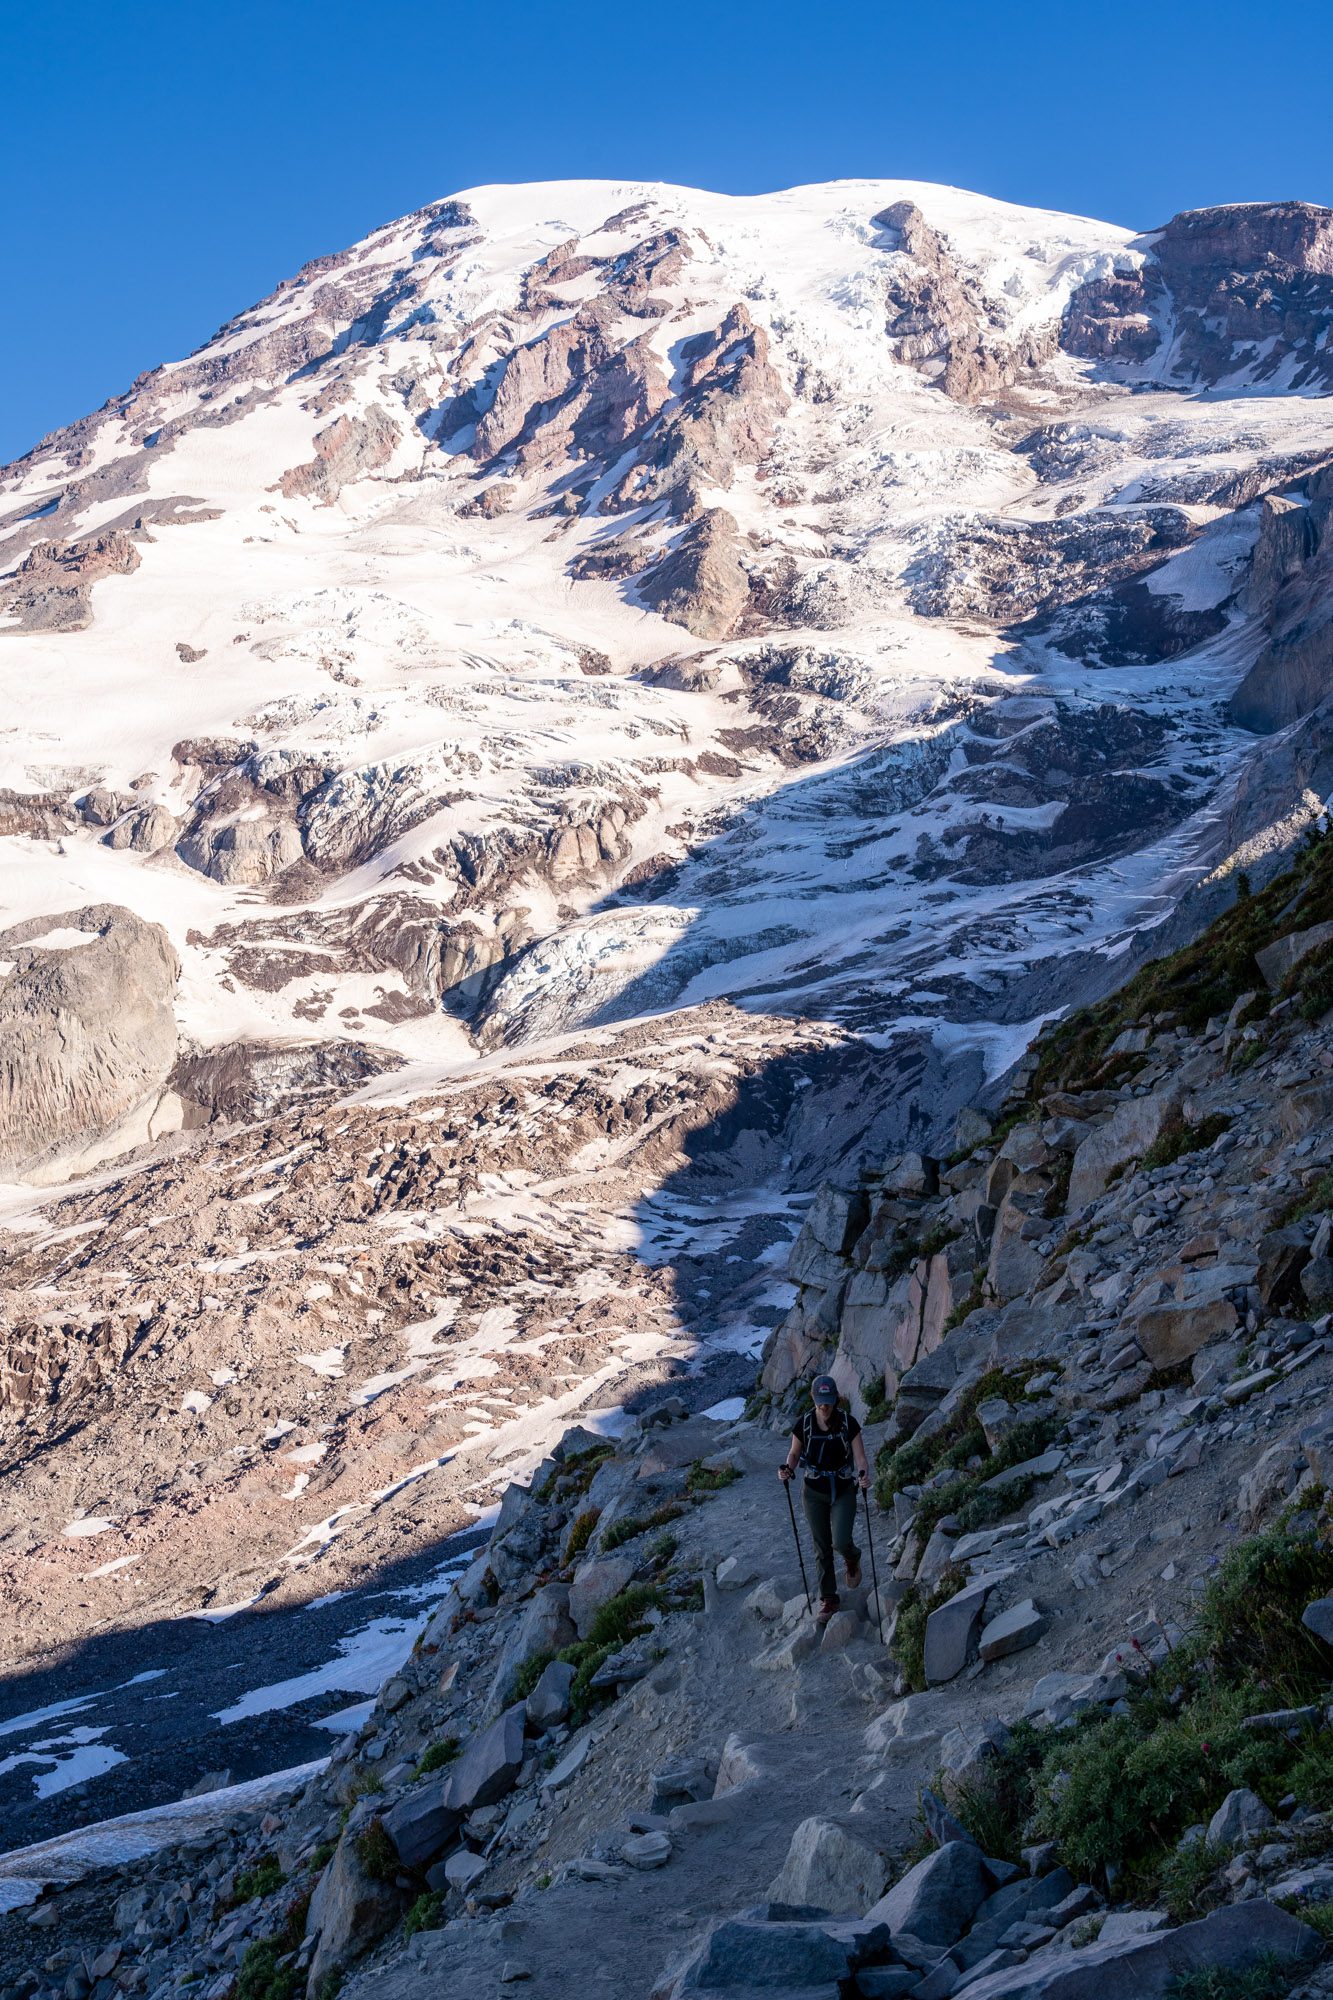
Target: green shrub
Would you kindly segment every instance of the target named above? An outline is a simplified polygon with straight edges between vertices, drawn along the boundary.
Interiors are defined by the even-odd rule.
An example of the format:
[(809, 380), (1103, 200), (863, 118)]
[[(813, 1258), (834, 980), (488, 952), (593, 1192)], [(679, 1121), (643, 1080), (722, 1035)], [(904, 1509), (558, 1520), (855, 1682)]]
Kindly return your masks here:
[(1326, 1943), (1333, 1942), (1333, 1901), (1303, 1902), (1294, 1897), (1282, 1899), (1281, 1906), (1315, 1931)]
[(367, 1876), (376, 1881), (392, 1882), (400, 1871), (400, 1863), (392, 1840), (379, 1816), (372, 1817), (356, 1837), (355, 1850), (359, 1863)]
[(252, 1941), (247, 1947), (239, 1968), (232, 2000), (296, 2000), (304, 1993), (305, 1979), (295, 1968), (295, 1956), (304, 1935), (310, 1896), (307, 1892), (294, 1898), (285, 1912), (282, 1928), (275, 1936)]
[(276, 1891), (287, 1879), (276, 1854), (270, 1852), (260, 1855), (252, 1866), (236, 1874), (233, 1895), (233, 1906), (238, 1906), (248, 1901), (268, 1896)]
[(550, 1649), (543, 1649), (527, 1657), (519, 1666), (515, 1677), (513, 1701), (525, 1701), (532, 1693), (546, 1668), (556, 1656)]
[(961, 1234), (960, 1230), (942, 1223), (921, 1237), (903, 1239), (890, 1255), (884, 1269), (884, 1275), (892, 1282), (903, 1275), (920, 1261), (929, 1259), (944, 1249)]
[(614, 1453), (614, 1441), (606, 1440), (570, 1455), (550, 1473), (534, 1497), (543, 1504), (558, 1494), (565, 1499), (577, 1498), (586, 1492), (602, 1463)]
[(928, 1593), (923, 1593), (912, 1585), (899, 1604), (890, 1651), (902, 1668), (912, 1692), (925, 1691), (924, 1651), (926, 1624), (931, 1613), (948, 1601), (963, 1585), (966, 1579), (961, 1571), (950, 1565), (942, 1574)]
[(667, 1502), (646, 1515), (621, 1517), (611, 1522), (602, 1540), (602, 1552), (611, 1552), (648, 1531), (664, 1527), (681, 1516), (686, 1511), (679, 1503)]
[(1047, 1735), (1029, 1721), (1020, 1720), (1010, 1731), (1003, 1748), (983, 1762), (977, 1773), (948, 1788), (950, 1808), (986, 1854), (1019, 1863), (1025, 1828), (1033, 1810), (1033, 1780), (1046, 1755)]
[(869, 1424), (876, 1424), (883, 1421), (888, 1414), (889, 1406), (888, 1392), (883, 1376), (879, 1374), (867, 1378), (861, 1385), (862, 1398), (865, 1410), (865, 1421)]
[[(988, 1851), (1012, 1859), (1034, 1837), (1054, 1840), (1063, 1863), (1085, 1880), (1114, 1868), (1125, 1892), (1163, 1899), (1175, 1922), (1204, 1913), (1214, 1895), (1212, 1880), (1225, 1854), (1177, 1846), (1186, 1827), (1207, 1821), (1229, 1791), (1247, 1786), (1273, 1806), (1288, 1792), (1317, 1809), (1333, 1805), (1333, 1737), (1327, 1731), (1300, 1737), (1243, 1728), (1246, 1716), (1276, 1707), (1305, 1705), (1326, 1698), (1330, 1651), (1299, 1623), (1306, 1603), (1333, 1590), (1333, 1547), (1281, 1527), (1240, 1544), (1228, 1554), (1201, 1600), (1195, 1627), (1163, 1664), (1131, 1684), (1122, 1714), (1093, 1709), (1070, 1728), (1019, 1724), (1001, 1751), (965, 1784), (950, 1788), (950, 1807)], [(917, 1686), (925, 1617), (953, 1579), (943, 1579), (929, 1600), (911, 1592), (900, 1613), (893, 1649)]]
[[(1333, 1547), (1313, 1536), (1293, 1535), (1282, 1526), (1241, 1542), (1229, 1551), (1201, 1600), (1189, 1649), (1180, 1664), (1187, 1665), (1192, 1657), (1203, 1658), (1213, 1673), (1224, 1677), (1233, 1685), (1250, 1678), (1295, 1706), (1322, 1693), (1333, 1658), (1328, 1647), (1301, 1623), (1304, 1609), (1313, 1599), (1333, 1594)], [(1271, 1698), (1266, 1707), (1283, 1705)]]
[[(304, 1977), (296, 1969), (293, 1951), (283, 1952), (275, 1939), (253, 1940), (247, 1947), (238, 1971), (233, 2000), (297, 2000), (305, 1985)], [(290, 1962), (279, 1963), (284, 1958)]]
[(1217, 1883), (1217, 1872), (1231, 1856), (1229, 1848), (1200, 1840), (1175, 1849), (1162, 1863), (1157, 1885), (1158, 1894), (1174, 1924), (1183, 1924), (1204, 1915), (1221, 1901), (1224, 1893)]
[(659, 1584), (634, 1583), (602, 1605), (594, 1615), (587, 1636), (589, 1642), (595, 1646), (608, 1646), (618, 1649), (628, 1644), (629, 1640), (645, 1629), (645, 1613), (662, 1607), (663, 1594)]
[(742, 1473), (733, 1465), (727, 1464), (715, 1469), (707, 1469), (702, 1461), (695, 1461), (687, 1472), (685, 1486), (687, 1494), (696, 1497), (723, 1490), (740, 1479)]
[(1325, 1171), (1313, 1184), (1304, 1190), (1282, 1211), (1282, 1223), (1303, 1219), (1313, 1214), (1321, 1213), (1333, 1208), (1333, 1171)]
[(1292, 969), (1283, 983), (1283, 997), (1296, 996), (1300, 1014), (1308, 1021), (1320, 1020), (1333, 1006), (1333, 946), (1325, 946), (1309, 954)]
[(408, 1911), (404, 1920), (404, 1938), (409, 1939), (419, 1931), (440, 1928), (443, 1922), (444, 1895), (439, 1891), (428, 1891), (419, 1896)]
[[(988, 1369), (961, 1399), (948, 1424), (924, 1440), (917, 1433), (897, 1447), (883, 1446), (876, 1459), (876, 1495), (881, 1507), (888, 1509), (895, 1493), (905, 1487), (921, 1484), (935, 1472), (945, 1468), (962, 1469), (971, 1457), (989, 1457), (989, 1449), (975, 1413), (982, 1402), (998, 1396), (1014, 1401), (1020, 1399), (1030, 1378), (1049, 1367), (1049, 1363), (1033, 1361), (1008, 1369)], [(986, 1477), (1032, 1453), (1022, 1453), (1003, 1462), (997, 1454), (981, 1477)], [(939, 1513), (952, 1511), (946, 1505)]]
[(592, 1507), (582, 1510), (572, 1524), (565, 1551), (565, 1563), (572, 1563), (585, 1549), (600, 1517), (600, 1509)]
[(1223, 1113), (1213, 1113), (1196, 1123), (1190, 1123), (1182, 1118), (1169, 1120), (1154, 1143), (1142, 1157), (1138, 1165), (1142, 1170), (1149, 1171), (1171, 1164), (1182, 1156), (1207, 1148), (1230, 1127), (1231, 1119)]
[(460, 1745), (458, 1737), (453, 1735), (431, 1742), (417, 1763), (417, 1777), (425, 1776), (447, 1765), (456, 1759)]
[(1227, 1967), (1195, 1968), (1176, 1977), (1168, 1990), (1169, 2000), (1284, 2000), (1303, 1970), (1298, 1961), (1281, 1959), (1267, 1953), (1257, 1964), (1245, 1969)]

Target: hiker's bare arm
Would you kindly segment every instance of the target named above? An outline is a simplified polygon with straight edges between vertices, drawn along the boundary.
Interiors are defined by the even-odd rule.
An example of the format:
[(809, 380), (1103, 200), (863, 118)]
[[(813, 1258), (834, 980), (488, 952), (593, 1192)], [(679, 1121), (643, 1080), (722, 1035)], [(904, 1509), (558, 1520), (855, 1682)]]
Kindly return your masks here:
[(779, 1469), (779, 1478), (790, 1478), (799, 1460), (801, 1447), (798, 1439), (793, 1435), (786, 1461)]
[(858, 1476), (859, 1482), (864, 1486), (869, 1485), (869, 1471), (864, 1444), (863, 1437), (859, 1431), (852, 1441), (852, 1453)]

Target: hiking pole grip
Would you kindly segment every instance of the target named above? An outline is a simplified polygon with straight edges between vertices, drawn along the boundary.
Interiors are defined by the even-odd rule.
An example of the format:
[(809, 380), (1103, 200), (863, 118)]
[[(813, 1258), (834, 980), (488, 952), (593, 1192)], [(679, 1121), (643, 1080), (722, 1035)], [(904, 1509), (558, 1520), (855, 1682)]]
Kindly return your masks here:
[(788, 1502), (789, 1514), (798, 1557), (808, 1616), (812, 1611), (812, 1607), (807, 1578), (791, 1493), (791, 1480), (789, 1478), (782, 1481)]

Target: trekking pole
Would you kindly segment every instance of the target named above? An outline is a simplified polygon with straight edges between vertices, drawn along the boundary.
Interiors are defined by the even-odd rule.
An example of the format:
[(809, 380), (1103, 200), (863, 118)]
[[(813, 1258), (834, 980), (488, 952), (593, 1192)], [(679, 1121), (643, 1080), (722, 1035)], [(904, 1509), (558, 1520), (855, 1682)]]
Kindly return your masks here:
[(878, 1633), (881, 1645), (883, 1645), (883, 1628), (882, 1603), (879, 1595), (869, 1503), (869, 1490), (868, 1486), (863, 1489), (863, 1495), (867, 1528), (867, 1541), (872, 1577), (872, 1584), (876, 1600)]
[(798, 1557), (808, 1615), (812, 1613), (812, 1608), (804, 1562), (795, 1517), (791, 1493), (791, 1480), (787, 1479), (782, 1481), (788, 1502), (789, 1514)]

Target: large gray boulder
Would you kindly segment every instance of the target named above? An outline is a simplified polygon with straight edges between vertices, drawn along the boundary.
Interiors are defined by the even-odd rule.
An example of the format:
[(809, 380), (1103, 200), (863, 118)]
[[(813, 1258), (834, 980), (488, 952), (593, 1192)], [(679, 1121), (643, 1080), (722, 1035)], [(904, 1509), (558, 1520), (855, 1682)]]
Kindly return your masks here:
[(799, 1920), (770, 1922), (736, 1917), (713, 1925), (663, 1992), (663, 2000), (685, 2000), (685, 1996), (729, 1990), (749, 1998), (758, 1991), (772, 1992), (775, 1998), (809, 1992), (833, 1994), (867, 1961), (889, 1958), (889, 1934), (883, 1924), (868, 1918), (858, 1925)]
[(464, 1815), (448, 1801), (450, 1778), (420, 1784), (409, 1791), (382, 1815), (382, 1822), (404, 1867), (419, 1871), (443, 1851), (454, 1837)]
[(786, 1860), (768, 1891), (770, 1899), (777, 1903), (812, 1906), (838, 1912), (864, 1909), (884, 1893), (890, 1871), (883, 1854), (863, 1837), (859, 1837), (832, 1819), (815, 1816), (800, 1822), (793, 1833)]
[(312, 1896), (307, 1915), (306, 1936), (316, 1940), (309, 1972), (308, 1993), (318, 1996), (327, 1978), (341, 1971), (389, 1930), (400, 1912), (402, 1900), (394, 1886), (368, 1875), (358, 1849), (367, 1823), (360, 1820), (347, 1827)]
[(180, 966), (165, 930), (116, 905), (101, 904), (29, 920), (0, 933), (0, 1179), (57, 1180), (83, 1164), (144, 1141), (180, 1123), (180, 1107), (165, 1088), (177, 1054), (177, 1030), (172, 1003)]
[(1273, 1813), (1255, 1793), (1245, 1787), (1230, 1791), (1210, 1820), (1207, 1835), (1209, 1846), (1233, 1846), (1253, 1834), (1260, 1832), (1273, 1823)]
[(932, 1686), (954, 1679), (972, 1658), (991, 1584), (981, 1581), (967, 1586), (930, 1614), (926, 1624), (924, 1658), (926, 1680)]
[(1113, 1995), (1135, 2000), (1162, 2000), (1184, 1973), (1201, 1968), (1224, 1967), (1239, 1973), (1269, 1957), (1303, 1962), (1313, 1957), (1320, 1944), (1313, 1930), (1268, 1902), (1256, 1899), (1224, 1907), (1199, 1921), (1180, 1928), (1105, 1944), (1095, 1943), (1072, 1952), (1039, 1953), (1024, 1964), (996, 1971), (967, 1986), (968, 2000), (1110, 2000)]
[(524, 1703), (515, 1703), (488, 1728), (470, 1740), (455, 1765), (448, 1784), (447, 1801), (449, 1807), (465, 1815), (476, 1808), (495, 1803), (513, 1787), (522, 1765), (525, 1724)]
[(1112, 1171), (1142, 1156), (1153, 1145), (1165, 1126), (1178, 1112), (1182, 1094), (1178, 1088), (1170, 1088), (1120, 1102), (1108, 1121), (1094, 1129), (1078, 1147), (1074, 1155), (1066, 1206), (1071, 1213), (1087, 1205), (1105, 1190)]
[(525, 1606), (516, 1628), (501, 1657), (488, 1698), (488, 1707), (493, 1713), (508, 1703), (512, 1697), (518, 1672), (524, 1662), (536, 1655), (556, 1653), (573, 1643), (576, 1633), (569, 1611), (570, 1595), (569, 1586), (552, 1582), (538, 1590)]
[(994, 1886), (979, 1848), (970, 1841), (949, 1841), (918, 1863), (884, 1896), (866, 1911), (866, 1923), (887, 1923), (893, 1936), (904, 1933), (945, 1950), (961, 1936)]
[(586, 1638), (593, 1619), (604, 1604), (627, 1588), (633, 1579), (637, 1560), (633, 1555), (616, 1553), (608, 1556), (586, 1560), (576, 1572), (569, 1593), (568, 1611), (579, 1637)]
[(559, 1660), (552, 1660), (547, 1664), (525, 1704), (527, 1722), (536, 1731), (544, 1731), (564, 1721), (569, 1713), (569, 1696), (577, 1672), (573, 1665)]

